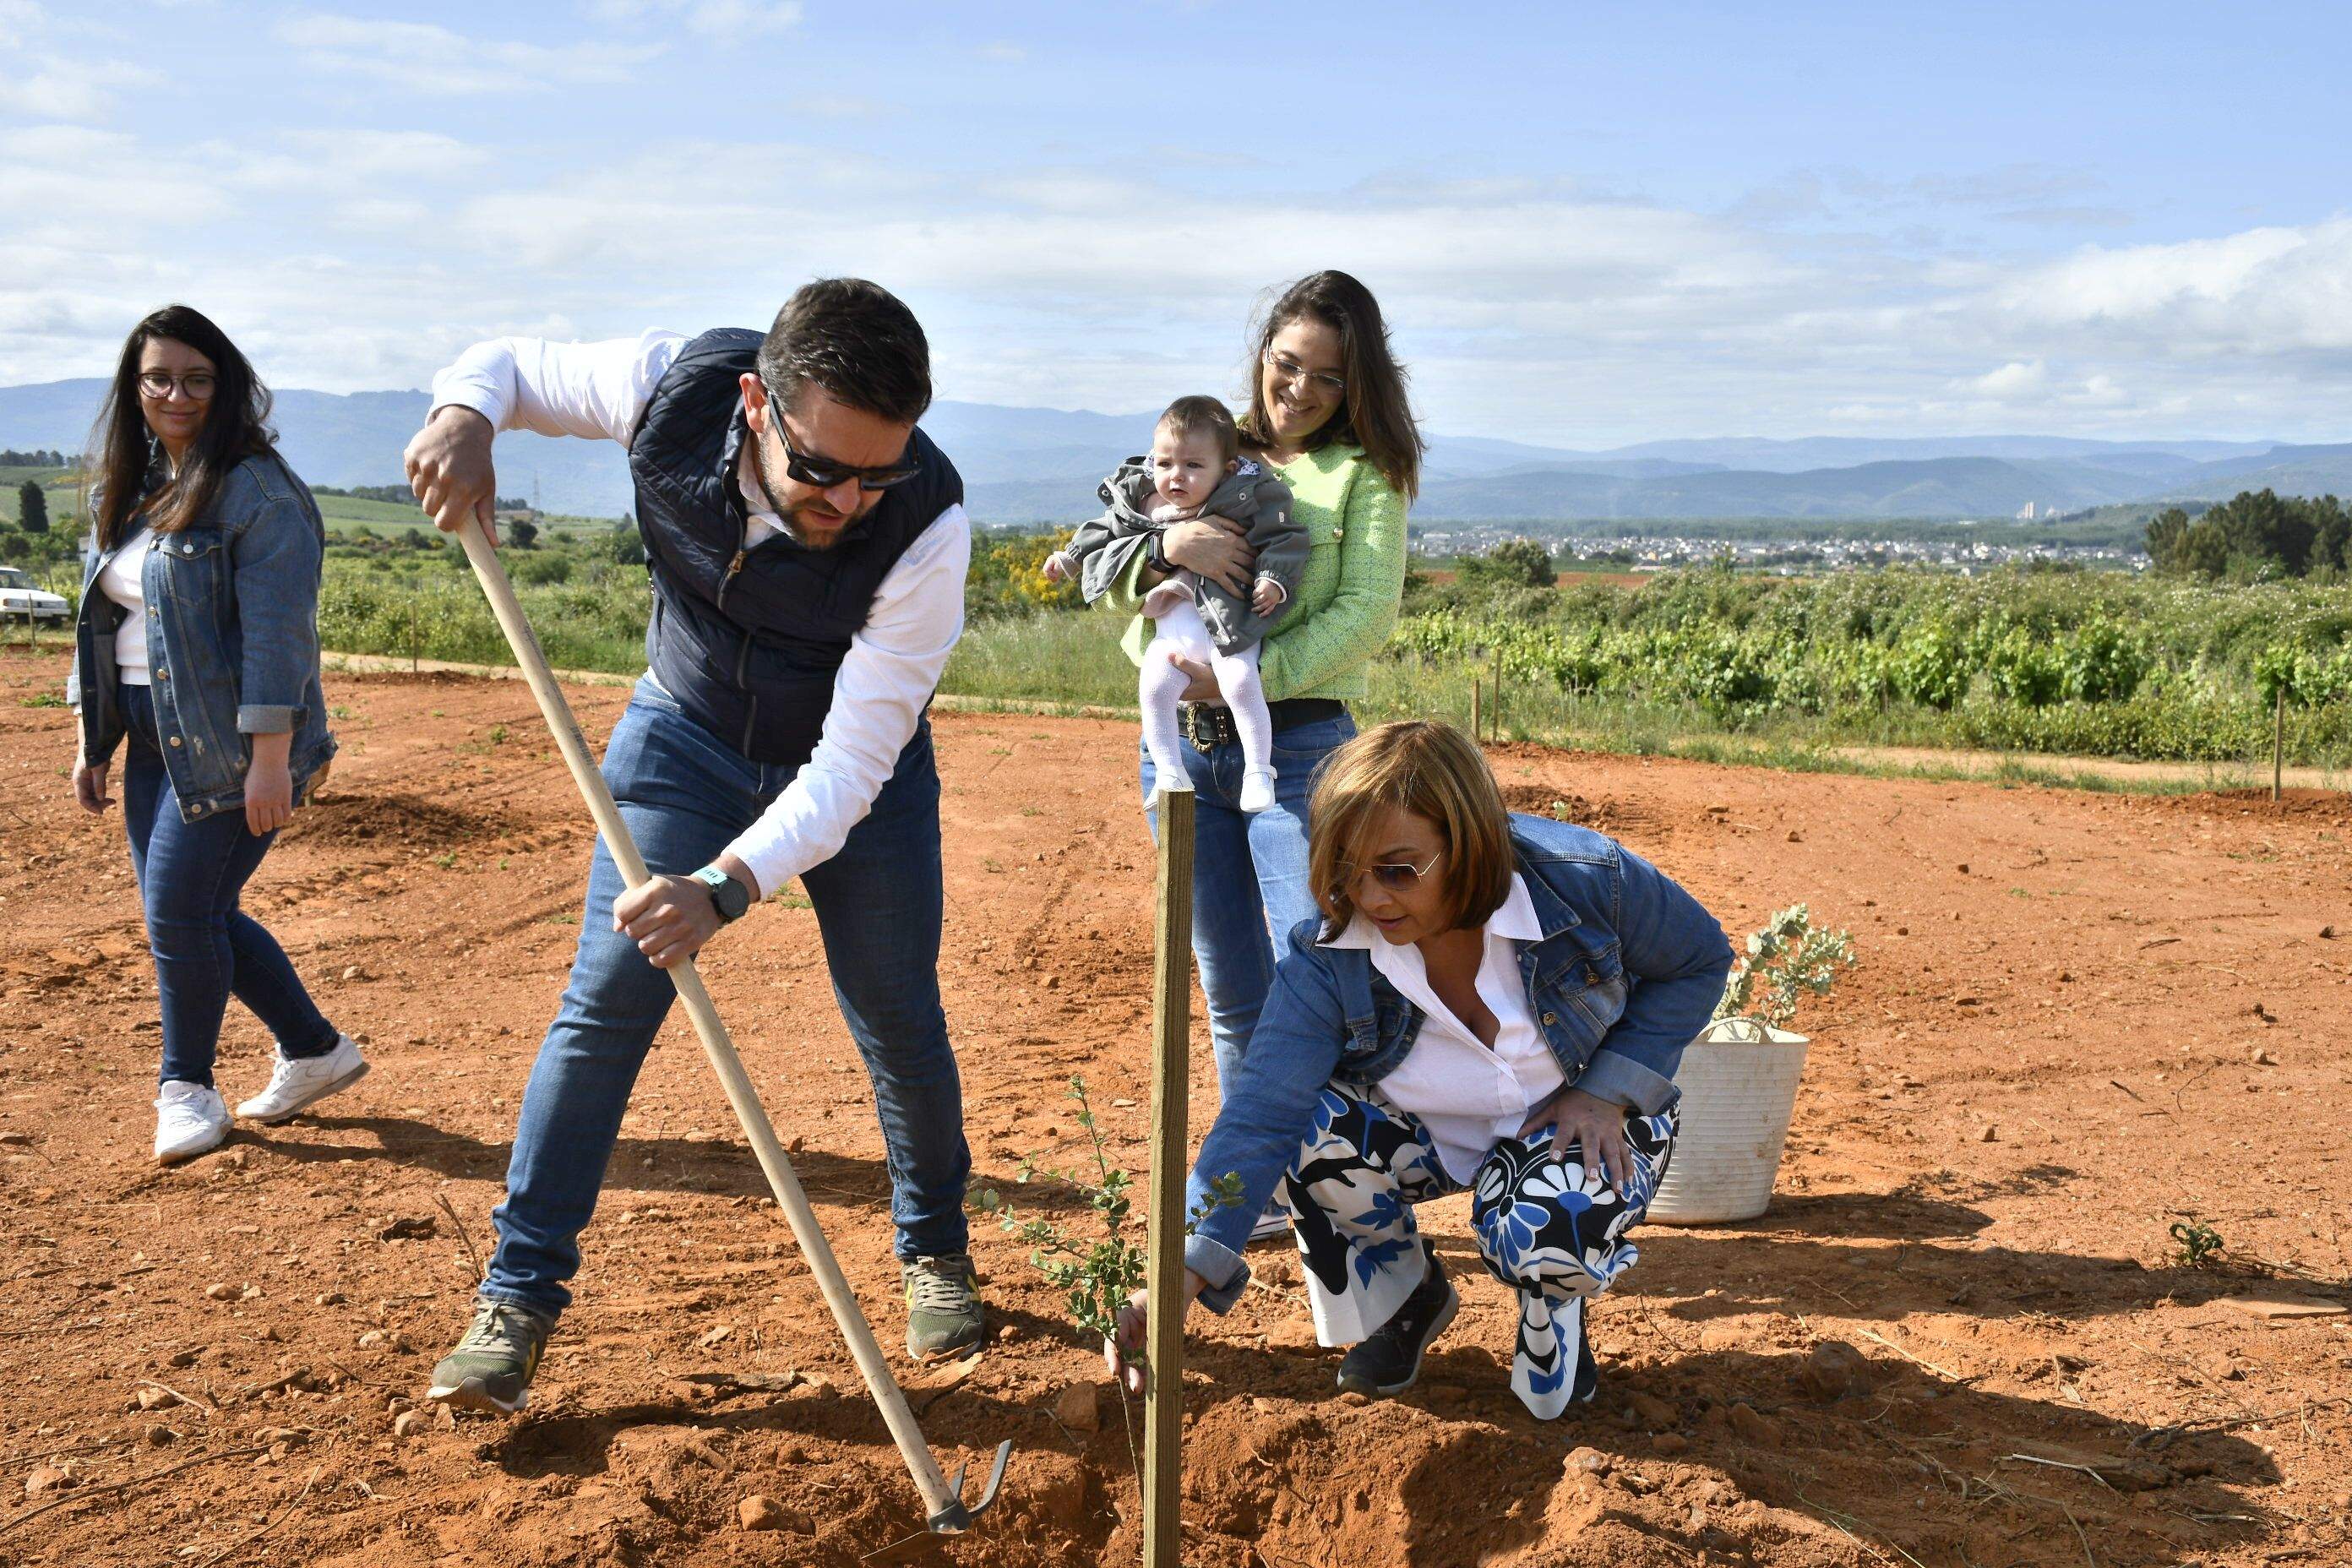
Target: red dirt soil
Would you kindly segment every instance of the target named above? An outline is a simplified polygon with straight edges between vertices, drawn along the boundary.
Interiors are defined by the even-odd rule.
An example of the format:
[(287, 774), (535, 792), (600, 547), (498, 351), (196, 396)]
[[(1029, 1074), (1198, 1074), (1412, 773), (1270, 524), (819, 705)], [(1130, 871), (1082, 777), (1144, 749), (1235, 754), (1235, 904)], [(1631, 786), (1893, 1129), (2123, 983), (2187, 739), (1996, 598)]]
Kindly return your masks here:
[[(2352, 1562), (2351, 1334), (2343, 1317), (2262, 1318), (2231, 1298), (2347, 1302), (2345, 1020), (2352, 1012), (2352, 809), (2343, 796), (2143, 798), (1741, 770), (1503, 747), (1492, 754), (1516, 805), (1568, 808), (1655, 859), (1741, 933), (1789, 901), (1854, 931), (1862, 965), (1799, 1023), (1816, 1038), (1774, 1208), (1747, 1226), (1642, 1231), (1643, 1262), (1594, 1313), (1603, 1392), (1591, 1409), (1546, 1426), (1507, 1394), (1508, 1302), (1477, 1270), (1459, 1197), (1425, 1214), (1465, 1302), (1410, 1394), (1383, 1404), (1333, 1396), (1334, 1353), (1314, 1346), (1295, 1263), (1276, 1250), (1231, 1318), (1198, 1317), (1188, 1367), (1187, 1563), (1238, 1568), (1410, 1564), (2327, 1564)], [(375, 1068), (351, 1094), (169, 1173), (148, 1164), (156, 1005), (120, 825), (71, 805), (60, 657), (9, 653), (0, 669), (0, 1562), (17, 1563), (620, 1564), (1132, 1563), (1139, 1542), (1127, 1439), (1107, 1383), (1094, 1433), (1055, 1418), (1066, 1388), (1102, 1378), (1052, 1290), (992, 1225), (974, 1228), (999, 1336), (960, 1384), (903, 1369), (949, 1468), (1017, 1439), (1003, 1503), (969, 1538), (921, 1539), (916, 1498), (682, 1018), (641, 1079), (568, 1316), (524, 1419), (397, 1419), (464, 1322), (520, 1090), (569, 962), (588, 842), (583, 816), (520, 685), (450, 678), (331, 677), (343, 757), (247, 897)], [(940, 718), (950, 910), (942, 970), (981, 1181), (1006, 1188), (1024, 1155), (1066, 1164), (1082, 1151), (1062, 1082), (1083, 1069), (1118, 1156), (1144, 1158), (1150, 868), (1124, 724), (995, 715)], [(803, 908), (773, 903), (713, 944), (706, 973), (886, 1347), (901, 1340), (878, 1131)], [(265, 1080), (267, 1039), (233, 1008), (220, 1072), (232, 1101)], [(2168, 1227), (2197, 1218), (2226, 1240), (2216, 1264), (2183, 1267)], [(688, 1379), (704, 1373), (800, 1374), (794, 1386), (729, 1390)], [(572, 700), (601, 736), (626, 693), (581, 687)], [(1215, 1102), (1205, 1037), (1195, 1031), (1195, 1134)], [(779, 1502), (782, 1529), (745, 1531), (736, 1510), (750, 1493)]]

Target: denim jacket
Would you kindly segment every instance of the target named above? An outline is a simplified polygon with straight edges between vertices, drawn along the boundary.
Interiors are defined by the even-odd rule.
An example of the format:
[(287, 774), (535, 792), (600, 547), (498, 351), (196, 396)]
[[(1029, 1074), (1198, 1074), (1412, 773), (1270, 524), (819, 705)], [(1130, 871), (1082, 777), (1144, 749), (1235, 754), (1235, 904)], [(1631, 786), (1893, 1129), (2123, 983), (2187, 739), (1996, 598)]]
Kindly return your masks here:
[[(1680, 1098), (1673, 1079), (1685, 1046), (1704, 1029), (1721, 996), (1733, 955), (1719, 924), (1691, 895), (1641, 858), (1599, 832), (1542, 817), (1513, 816), (1512, 847), (1545, 935), (1523, 947), (1518, 959), (1531, 1013), (1570, 1086), (1646, 1114), (1660, 1113)], [(1243, 1203), (1210, 1214), (1187, 1240), (1186, 1264), (1212, 1284), (1201, 1299), (1217, 1311), (1228, 1308), (1248, 1276), (1240, 1249), (1299, 1147), (1325, 1084), (1335, 1079), (1360, 1087), (1376, 1084), (1411, 1053), (1423, 1016), (1374, 970), (1365, 951), (1319, 945), (1320, 921), (1297, 926), (1256, 1026), (1194, 1166), (1186, 1194), (1188, 1214), (1208, 1203), (1213, 1178), (1231, 1173), (1242, 1178)]]
[[(152, 690), (167, 772), (184, 820), (194, 821), (242, 806), (252, 734), (292, 732), (289, 762), (297, 801), (335, 751), (323, 700), (316, 617), (324, 546), (324, 526), (310, 492), (275, 453), (247, 458), (224, 477), (208, 511), (184, 530), (155, 537), (142, 570)], [(111, 553), (97, 551), (94, 539), (87, 549), (68, 700), (76, 710), (84, 759), (109, 762), (126, 733), (116, 696), (115, 634), (124, 613), (95, 584)]]

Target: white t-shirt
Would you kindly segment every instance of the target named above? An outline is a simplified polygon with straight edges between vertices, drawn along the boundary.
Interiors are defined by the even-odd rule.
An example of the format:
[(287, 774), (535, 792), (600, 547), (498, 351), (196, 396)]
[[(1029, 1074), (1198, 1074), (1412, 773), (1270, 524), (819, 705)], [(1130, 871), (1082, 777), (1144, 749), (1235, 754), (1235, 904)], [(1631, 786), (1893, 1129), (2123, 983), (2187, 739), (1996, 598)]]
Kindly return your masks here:
[(123, 683), (144, 686), (151, 684), (148, 658), (147, 619), (142, 584), (143, 564), (153, 539), (152, 531), (142, 525), (112, 556), (98, 575), (97, 585), (106, 597), (121, 607), (125, 613), (115, 635), (115, 658), (118, 678)]
[(1544, 934), (1522, 876), (1514, 873), (1507, 900), (1484, 926), (1484, 951), (1475, 983), (1478, 996), (1499, 1025), (1490, 1049), (1436, 996), (1417, 946), (1388, 942), (1360, 912), (1327, 947), (1365, 949), (1374, 968), (1425, 1016), (1413, 1047), (1378, 1086), (1391, 1103), (1418, 1118), (1430, 1133), (1447, 1173), (1466, 1184), (1496, 1142), (1517, 1134), (1528, 1113), (1559, 1091), (1566, 1077), (1535, 1026), (1518, 962), (1520, 948)]

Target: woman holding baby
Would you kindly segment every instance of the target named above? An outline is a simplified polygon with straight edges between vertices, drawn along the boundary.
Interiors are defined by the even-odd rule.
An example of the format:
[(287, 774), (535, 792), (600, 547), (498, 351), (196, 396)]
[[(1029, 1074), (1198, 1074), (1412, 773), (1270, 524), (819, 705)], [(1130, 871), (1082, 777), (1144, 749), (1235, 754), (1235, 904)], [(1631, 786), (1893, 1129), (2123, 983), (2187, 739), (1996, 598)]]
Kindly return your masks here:
[[(1347, 704), (1366, 695), (1366, 669), (1394, 627), (1406, 567), (1406, 508), (1417, 487), (1423, 447), (1381, 310), (1370, 290), (1349, 274), (1327, 269), (1290, 284), (1270, 306), (1255, 331), (1247, 410), (1236, 418), (1243, 457), (1267, 468), (1290, 489), (1292, 521), (1305, 531), (1307, 550), (1296, 584), (1258, 647), (1258, 677), (1272, 723), (1273, 804), (1265, 810), (1244, 809), (1244, 752), (1209, 667), (1193, 663), (1181, 721), (1184, 761), (1195, 795), (1194, 941), (1221, 1083), (1230, 1085), (1273, 981), (1277, 940), (1317, 911), (1307, 876), (1307, 795), (1317, 765), (1357, 732)], [(1186, 571), (1244, 598), (1257, 589), (1257, 563), (1244, 523), (1214, 513), (1166, 526), (1107, 597), (1125, 609), (1139, 606), (1150, 590)], [(1126, 647), (1140, 664), (1153, 639), (1154, 624), (1139, 614), (1127, 633)], [(1161, 787), (1148, 751), (1140, 773), (1146, 802)]]

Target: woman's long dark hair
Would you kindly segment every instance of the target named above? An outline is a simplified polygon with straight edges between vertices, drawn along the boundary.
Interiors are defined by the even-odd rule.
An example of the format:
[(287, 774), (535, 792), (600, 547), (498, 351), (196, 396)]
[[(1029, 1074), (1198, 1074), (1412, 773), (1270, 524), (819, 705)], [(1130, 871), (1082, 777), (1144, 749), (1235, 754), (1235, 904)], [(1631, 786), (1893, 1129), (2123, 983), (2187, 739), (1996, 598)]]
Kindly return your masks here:
[(1360, 446), (1373, 467), (1408, 500), (1416, 495), (1424, 443), (1413, 418), (1406, 391), (1407, 374), (1394, 358), (1384, 321), (1373, 294), (1359, 280), (1343, 271), (1323, 270), (1291, 283), (1265, 311), (1256, 332), (1248, 388), (1248, 410), (1238, 422), (1244, 437), (1255, 443), (1265, 442), (1274, 427), (1265, 400), (1265, 360), (1276, 335), (1293, 321), (1307, 316), (1331, 327), (1341, 339), (1345, 389), (1341, 408), (1307, 441), (1310, 449), (1343, 440)]
[[(244, 355), (213, 321), (191, 307), (173, 303), (145, 317), (130, 333), (91, 435), (85, 468), (84, 511), (92, 518), (100, 550), (112, 550), (129, 535), (129, 520), (144, 510), (144, 522), (160, 534), (182, 531), (206, 512), (225, 475), (245, 458), (272, 451), (276, 437), (268, 424), (273, 400)], [(178, 342), (204, 355), (214, 366), (216, 385), (204, 422), (177, 471), (165, 477), (142, 406), (138, 382), (144, 348), (155, 338)]]

